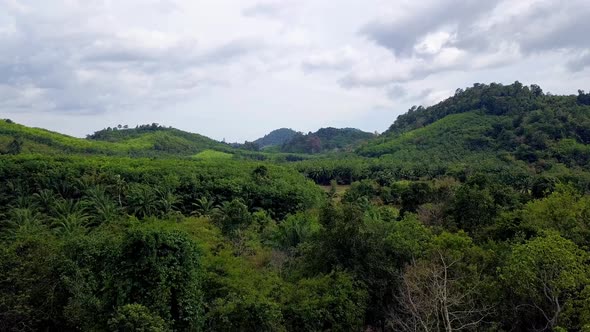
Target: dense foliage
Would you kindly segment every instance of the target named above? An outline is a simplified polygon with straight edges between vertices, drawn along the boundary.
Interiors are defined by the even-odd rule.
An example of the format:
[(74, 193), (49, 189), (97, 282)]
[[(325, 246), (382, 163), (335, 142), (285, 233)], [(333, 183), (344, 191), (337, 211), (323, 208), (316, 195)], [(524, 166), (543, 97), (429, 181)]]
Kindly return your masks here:
[(373, 134), (352, 128), (343, 128), (341, 129), (329, 127), (320, 129), (316, 132), (306, 134), (298, 133), (287, 142), (282, 145), (280, 150), (283, 152), (294, 153), (312, 153), (312, 154), (324, 152), (337, 151), (351, 149), (360, 143), (373, 137)]
[(297, 133), (297, 132), (291, 129), (285, 128), (281, 128), (272, 131), (268, 134), (252, 142), (257, 145), (261, 149), (273, 146), (280, 146), (290, 141)]
[[(304, 160), (297, 154), (259, 153), (270, 161), (238, 160), (233, 150), (204, 149), (191, 159), (163, 153), (157, 159), (80, 155), (65, 147), (95, 148), (118, 155), (117, 144), (128, 145), (156, 134), (174, 134), (174, 130), (153, 126), (105, 131), (90, 140), (81, 140), (1, 121), (3, 154), (0, 161), (0, 331), (517, 331), (590, 331), (590, 180), (588, 140), (590, 125), (588, 95), (581, 90), (577, 96), (550, 96), (536, 86), (526, 87), (516, 83), (510, 86), (478, 84), (430, 108), (417, 108), (398, 119), (387, 134), (373, 138), (355, 150), (313, 155)], [(46, 137), (55, 143), (43, 143), (53, 154), (37, 155), (39, 137)]]

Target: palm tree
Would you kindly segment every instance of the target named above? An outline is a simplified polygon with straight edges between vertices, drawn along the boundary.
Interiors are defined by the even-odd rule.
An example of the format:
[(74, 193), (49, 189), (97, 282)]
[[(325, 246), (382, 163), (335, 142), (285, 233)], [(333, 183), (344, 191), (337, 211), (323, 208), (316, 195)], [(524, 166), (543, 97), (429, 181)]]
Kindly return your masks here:
[(122, 201), (122, 195), (124, 191), (128, 188), (128, 186), (126, 182), (121, 176), (122, 175), (117, 174), (116, 176), (115, 174), (115, 184), (119, 206), (121, 207), (123, 206)]
[(179, 197), (169, 190), (156, 190), (156, 192), (159, 197), (158, 204), (163, 214), (169, 216), (177, 211), (176, 205), (181, 202), (180, 201)]
[(224, 202), (216, 208), (216, 210), (213, 215), (214, 221), (218, 223), (224, 234), (231, 234), (235, 232), (235, 230), (248, 225), (252, 222), (252, 216), (248, 210), (248, 208), (241, 199), (235, 199), (233, 200)]
[(157, 211), (158, 205), (158, 198), (156, 194), (152, 188), (146, 185), (140, 184), (131, 187), (128, 195), (129, 205), (130, 210), (133, 214), (139, 218), (143, 218), (155, 215)]
[(29, 193), (28, 186), (20, 180), (18, 179), (16, 180), (8, 180), (6, 184), (6, 186), (8, 189), (8, 191), (13, 193), (13, 195), (25, 196)]
[(15, 208), (10, 211), (8, 215), (8, 220), (3, 220), (0, 228), (0, 232), (4, 236), (13, 236), (19, 232), (23, 232), (28, 234), (33, 233), (37, 231), (43, 227), (42, 220), (42, 215), (34, 210), (30, 208)]
[(55, 202), (52, 214), (52, 225), (57, 232), (63, 235), (68, 235), (78, 231), (84, 231), (89, 219), (84, 206), (81, 202), (69, 199), (60, 199)]
[(33, 198), (35, 201), (45, 213), (49, 213), (51, 210), (56, 200), (56, 196), (54, 192), (52, 190), (48, 189), (44, 189), (34, 194), (33, 193)]
[(91, 212), (93, 221), (96, 225), (105, 222), (112, 221), (118, 218), (121, 209), (118, 207), (114, 200), (102, 186), (98, 185), (91, 188), (86, 191), (84, 203)]
[(195, 203), (191, 203), (194, 209), (192, 213), (191, 214), (199, 216), (211, 216), (217, 212), (219, 208), (215, 207), (215, 203), (214, 199), (210, 199), (205, 196), (201, 197), (202, 198), (197, 199)]
[(78, 233), (86, 233), (86, 226), (88, 221), (88, 217), (80, 214), (69, 214), (62, 217), (58, 219), (54, 219), (53, 226), (55, 232), (60, 235), (65, 236), (72, 235)]
[(35, 209), (36, 207), (36, 202), (34, 201), (32, 196), (28, 195), (19, 195), (9, 206), (12, 208), (26, 209), (30, 208), (31, 209)]
[(57, 178), (51, 180), (51, 186), (54, 190), (56, 192), (63, 197), (71, 197), (77, 194), (77, 188), (74, 187), (67, 179), (63, 178)]
[(298, 216), (294, 216), (289, 218), (280, 224), (278, 228), (277, 235), (277, 240), (281, 246), (285, 249), (294, 248), (299, 244), (309, 239), (314, 231), (312, 223), (308, 220), (304, 218)]

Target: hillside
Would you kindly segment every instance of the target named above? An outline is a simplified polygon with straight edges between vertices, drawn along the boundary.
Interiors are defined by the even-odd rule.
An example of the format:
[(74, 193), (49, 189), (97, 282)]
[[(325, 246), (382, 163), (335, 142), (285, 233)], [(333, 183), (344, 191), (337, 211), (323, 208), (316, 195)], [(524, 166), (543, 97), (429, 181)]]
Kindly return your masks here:
[[(505, 181), (526, 191), (535, 183), (563, 181), (578, 183), (583, 186), (590, 185), (590, 94), (579, 91), (578, 95), (560, 96), (543, 93), (538, 86), (526, 87), (518, 83), (506, 86), (495, 84), (476, 84), (471, 88), (457, 91), (456, 95), (436, 105), (429, 107), (414, 107), (407, 113), (399, 116), (387, 132), (370, 140), (356, 149), (353, 153), (335, 155), (328, 157), (320, 155), (317, 159), (298, 162), (293, 166), (318, 183), (326, 185), (332, 180), (345, 185), (362, 179), (377, 179), (383, 183), (400, 180), (411, 180), (435, 178), (449, 176), (462, 178), (478, 172), (504, 177), (499, 181)], [(520, 184), (512, 183), (517, 178)]]
[(498, 84), (485, 85), (479, 83), (464, 91), (458, 90), (456, 95), (438, 104), (428, 108), (418, 107), (399, 117), (383, 136), (373, 140), (357, 150), (357, 154), (368, 157), (378, 157), (385, 156), (404, 161), (453, 162), (480, 155), (486, 158), (512, 158), (523, 161), (539, 168), (549, 168), (552, 164), (561, 163), (571, 167), (580, 167), (587, 168), (590, 155), (590, 105), (584, 103), (584, 95), (581, 91), (579, 96), (557, 96), (543, 93), (538, 86), (526, 87), (517, 82), (506, 87)]
[(258, 139), (253, 142), (261, 149), (268, 147), (275, 146), (280, 146), (290, 141), (294, 137), (296, 136), (297, 132), (291, 129), (287, 128), (281, 128), (272, 131), (263, 137)]
[(208, 149), (222, 151), (228, 151), (231, 149), (228, 145), (198, 134), (186, 132), (181, 130), (169, 127), (164, 127), (154, 123), (150, 125), (141, 125), (131, 129), (119, 129), (115, 128), (98, 131), (91, 135), (87, 135), (87, 139), (97, 141), (103, 141), (117, 143), (124, 146), (129, 145), (133, 146), (139, 144), (145, 146), (151, 146), (153, 150), (164, 153), (190, 155)]
[(315, 132), (306, 134), (298, 133), (288, 142), (281, 146), (281, 152), (294, 153), (309, 153), (313, 154), (317, 153), (350, 150), (354, 147), (362, 142), (374, 137), (373, 134), (352, 128), (335, 128), (329, 127), (327, 128), (322, 128)]
[(85, 139), (77, 138), (42, 129), (28, 127), (8, 121), (0, 121), (0, 153), (14, 153), (70, 154), (89, 154), (131, 156), (138, 157), (166, 155), (191, 156), (203, 151), (212, 150), (232, 153), (233, 149), (224, 143), (218, 142), (198, 134), (194, 134), (171, 128), (167, 128), (156, 125), (149, 125), (139, 126), (134, 129), (105, 129), (90, 135)]

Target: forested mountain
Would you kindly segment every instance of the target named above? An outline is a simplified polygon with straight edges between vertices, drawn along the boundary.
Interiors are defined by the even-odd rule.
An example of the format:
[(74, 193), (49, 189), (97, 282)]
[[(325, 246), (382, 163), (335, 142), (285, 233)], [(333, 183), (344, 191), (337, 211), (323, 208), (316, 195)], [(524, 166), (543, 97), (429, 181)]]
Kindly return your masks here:
[[(324, 128), (315, 133), (299, 134), (280, 147), (283, 151), (313, 154), (302, 157), (273, 151), (248, 152), (196, 135), (154, 125), (103, 130), (84, 140), (0, 120), (0, 331), (492, 331), (590, 331), (590, 94), (558, 96), (543, 93), (539, 86), (526, 87), (518, 83), (506, 86), (477, 84), (432, 107), (416, 107), (398, 118), (384, 135), (377, 136), (354, 129)], [(216, 158), (185, 158), (197, 152)]]
[(420, 160), (424, 162), (454, 162), (464, 160), (476, 155), (486, 159), (510, 159), (521, 160), (537, 168), (547, 169), (557, 164), (564, 164), (570, 167), (581, 167), (587, 169), (590, 155), (587, 144), (590, 144), (590, 105), (584, 99), (587, 95), (580, 91), (579, 96), (563, 96), (545, 95), (539, 86), (526, 87), (517, 82), (509, 86), (477, 84), (465, 90), (458, 90), (454, 96), (436, 105), (426, 108), (412, 108), (408, 113), (401, 115), (384, 135), (359, 149), (358, 153), (363, 156), (374, 157), (385, 156), (410, 162)]
[(272, 146), (280, 146), (290, 141), (297, 133), (297, 132), (291, 129), (287, 128), (281, 128), (272, 131), (268, 134), (263, 137), (258, 139), (253, 142), (261, 149)]
[(528, 178), (541, 174), (566, 177), (576, 172), (576, 177), (586, 177), (590, 155), (588, 136), (590, 128), (590, 103), (587, 99), (589, 95), (580, 90), (577, 96), (557, 96), (543, 93), (539, 86), (526, 87), (517, 82), (509, 86), (476, 84), (471, 88), (457, 91), (456, 95), (436, 105), (427, 108), (415, 107), (397, 119), (388, 131), (357, 148), (354, 154), (347, 155), (345, 160), (332, 158), (304, 161), (296, 165), (300, 171), (319, 182), (327, 184), (332, 178), (343, 184), (366, 178), (385, 178), (392, 177), (414, 179), (480, 171), (494, 173), (509, 169), (513, 176)]
[(280, 150), (283, 152), (294, 153), (317, 153), (344, 150), (350, 150), (355, 146), (364, 141), (375, 136), (374, 135), (354, 128), (335, 128), (329, 127), (327, 128), (322, 128), (315, 132), (306, 134), (298, 133), (290, 140), (282, 145)]

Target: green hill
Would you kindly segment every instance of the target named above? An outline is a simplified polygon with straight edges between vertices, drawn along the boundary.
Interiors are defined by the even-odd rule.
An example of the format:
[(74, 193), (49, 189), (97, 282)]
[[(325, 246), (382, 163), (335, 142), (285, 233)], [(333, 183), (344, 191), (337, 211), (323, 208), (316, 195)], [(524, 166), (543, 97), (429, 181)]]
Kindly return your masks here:
[(139, 126), (134, 129), (108, 129), (96, 132), (85, 139), (77, 138), (38, 128), (31, 128), (8, 121), (0, 121), (0, 153), (9, 153), (76, 154), (116, 155), (139, 157), (166, 155), (191, 156), (206, 150), (214, 150), (233, 154), (234, 149), (223, 143), (218, 142), (201, 135), (189, 133), (176, 129), (163, 127), (156, 125), (149, 125)]
[(281, 128), (272, 131), (263, 137), (258, 139), (253, 142), (261, 149), (268, 147), (275, 146), (280, 146), (288, 142), (296, 136), (297, 132), (291, 129), (287, 128)]
[[(460, 90), (452, 97), (432, 107), (413, 107), (408, 113), (401, 115), (385, 133), (361, 145), (352, 153), (341, 153), (298, 162), (293, 166), (318, 183), (327, 184), (332, 180), (345, 184), (364, 179), (377, 179), (384, 183), (405, 179), (414, 180), (449, 176), (463, 178), (478, 172), (497, 175), (512, 183), (518, 178), (522, 190), (528, 190), (534, 181), (554, 181), (558, 179), (565, 182), (590, 183), (590, 95), (580, 90), (578, 95), (560, 96), (545, 93), (537, 86), (526, 87), (517, 82), (509, 86), (476, 84), (471, 88)], [(550, 180), (538, 179), (544, 176)]]
[(298, 133), (289, 141), (281, 146), (281, 152), (294, 153), (317, 153), (337, 151), (350, 150), (355, 146), (373, 137), (373, 134), (352, 128), (335, 128), (329, 127), (327, 128), (322, 128), (315, 132), (306, 134)]
[(169, 127), (164, 127), (154, 123), (150, 125), (141, 125), (131, 129), (106, 129), (99, 131), (86, 137), (90, 140), (111, 142), (126, 145), (135, 146), (137, 145), (150, 147), (154, 151), (171, 154), (191, 155), (206, 150), (230, 151), (231, 149), (227, 144), (216, 141), (201, 135), (184, 131)]
[(588, 168), (590, 153), (590, 106), (584, 103), (584, 95), (581, 91), (579, 96), (557, 96), (543, 93), (538, 86), (527, 87), (517, 82), (507, 86), (496, 84), (487, 85), (477, 84), (436, 105), (427, 108), (415, 107), (405, 114), (400, 116), (384, 135), (358, 149), (357, 154), (368, 157), (382, 157), (387, 156), (397, 160), (408, 161), (436, 162), (440, 161), (449, 162), (464, 160), (468, 158), (512, 158), (526, 162), (536, 167), (545, 169), (556, 163), (562, 163), (570, 167)]

